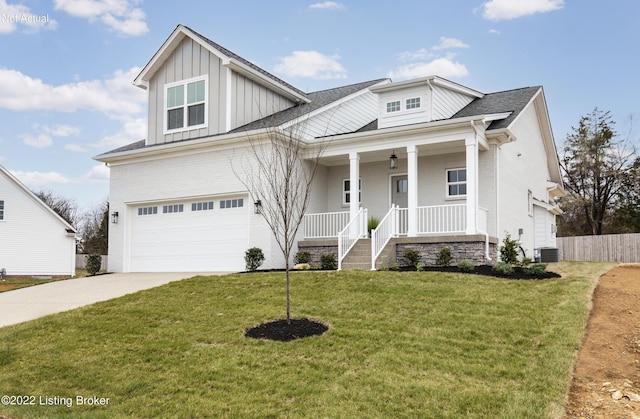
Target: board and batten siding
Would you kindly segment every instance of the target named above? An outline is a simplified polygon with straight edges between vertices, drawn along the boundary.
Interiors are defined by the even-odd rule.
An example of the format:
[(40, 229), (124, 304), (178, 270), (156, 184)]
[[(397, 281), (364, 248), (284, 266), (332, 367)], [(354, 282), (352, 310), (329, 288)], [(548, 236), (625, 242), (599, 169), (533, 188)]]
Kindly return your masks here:
[[(257, 83), (228, 69), (219, 57), (212, 53), (204, 46), (189, 38), (185, 38), (153, 76), (149, 84), (148, 136), (146, 145), (159, 144), (209, 136), (220, 134), (292, 106), (293, 102)], [(206, 108), (208, 122), (206, 127), (165, 134), (164, 130), (165, 118), (165, 86), (171, 83), (207, 75), (208, 98)], [(230, 118), (227, 117), (228, 78), (231, 74), (229, 83), (231, 91)], [(227, 118), (232, 124), (227, 127)]]
[(4, 201), (4, 220), (0, 221), (0, 237), (3, 243), (0, 247), (0, 269), (5, 268), (8, 275), (75, 275), (75, 235), (67, 233), (65, 225), (50, 211), (35, 199), (37, 199), (0, 173), (0, 199)]

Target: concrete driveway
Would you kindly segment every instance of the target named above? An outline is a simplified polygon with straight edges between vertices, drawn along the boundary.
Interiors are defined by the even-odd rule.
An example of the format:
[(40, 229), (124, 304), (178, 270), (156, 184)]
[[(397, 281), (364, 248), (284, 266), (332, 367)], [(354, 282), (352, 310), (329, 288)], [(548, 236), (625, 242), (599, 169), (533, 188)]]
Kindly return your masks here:
[(119, 297), (179, 280), (188, 278), (198, 275), (211, 275), (224, 273), (112, 273), (103, 275), (59, 281), (14, 290), (0, 293), (0, 327), (16, 324), (87, 305)]

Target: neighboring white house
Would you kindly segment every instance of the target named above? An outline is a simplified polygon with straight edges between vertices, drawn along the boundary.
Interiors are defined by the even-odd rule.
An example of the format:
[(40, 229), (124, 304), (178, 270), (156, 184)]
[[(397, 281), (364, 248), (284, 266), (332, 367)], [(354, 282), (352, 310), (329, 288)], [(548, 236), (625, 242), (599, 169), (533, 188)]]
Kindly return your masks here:
[(75, 275), (76, 234), (74, 228), (44, 203), (5, 168), (0, 165), (0, 270), (4, 269), (6, 275), (52, 276)]
[[(265, 268), (284, 267), (282, 255), (261, 215), (254, 213), (254, 201), (232, 169), (235, 160), (247, 155), (249, 140), (274, 130), (295, 130), (309, 147), (320, 141), (329, 141), (313, 185), (309, 210), (300, 233), (298, 248), (310, 251), (317, 262), (321, 253), (336, 253), (342, 266), (373, 267), (397, 262), (406, 246), (420, 249), (427, 264), (443, 246), (452, 248), (456, 259), (470, 259), (478, 263), (497, 260), (499, 243), (507, 234), (520, 239), (528, 257), (533, 257), (535, 249), (555, 246), (555, 218), (560, 212), (554, 199), (564, 194), (554, 140), (542, 87), (531, 87), (486, 94), (436, 76), (398, 82), (381, 79), (310, 93), (303, 92), (190, 29), (180, 24), (138, 75), (134, 84), (148, 91), (148, 138), (95, 157), (110, 166), (110, 210), (119, 216), (109, 230), (109, 271), (182, 271), (243, 270), (245, 249), (256, 246), (265, 251)], [(368, 249), (367, 261), (348, 264), (353, 245)], [(366, 220), (372, 216), (382, 220), (371, 241), (366, 240)]]

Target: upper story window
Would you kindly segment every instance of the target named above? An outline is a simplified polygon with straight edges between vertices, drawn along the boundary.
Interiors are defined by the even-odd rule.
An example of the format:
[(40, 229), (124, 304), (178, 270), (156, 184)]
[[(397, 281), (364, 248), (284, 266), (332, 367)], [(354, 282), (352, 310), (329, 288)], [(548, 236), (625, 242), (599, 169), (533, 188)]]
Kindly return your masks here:
[(0, 221), (3, 221), (4, 219), (4, 200), (0, 200)]
[(207, 80), (205, 76), (176, 83), (167, 84), (165, 88), (166, 106), (166, 117), (165, 132), (177, 131), (202, 127), (206, 126), (207, 120), (206, 114), (207, 90)]
[(393, 102), (388, 102), (386, 105), (386, 109), (387, 113), (397, 112), (401, 110), (401, 102), (399, 101), (391, 101)]
[(458, 168), (454, 169), (446, 169), (447, 185), (447, 197), (462, 197), (466, 196), (466, 168)]
[(415, 98), (411, 98), (406, 100), (405, 105), (405, 107), (407, 110), (420, 108), (421, 104), (420, 96)]

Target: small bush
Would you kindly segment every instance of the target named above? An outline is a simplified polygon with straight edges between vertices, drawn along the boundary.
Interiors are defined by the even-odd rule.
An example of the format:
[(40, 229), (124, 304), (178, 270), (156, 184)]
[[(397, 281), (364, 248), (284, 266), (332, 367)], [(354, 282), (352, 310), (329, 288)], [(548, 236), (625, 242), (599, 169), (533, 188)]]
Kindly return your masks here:
[(519, 240), (513, 240), (508, 232), (506, 235), (503, 240), (503, 244), (500, 248), (500, 258), (502, 262), (513, 265), (518, 263), (518, 254), (517, 252), (520, 246)]
[(388, 267), (383, 265), (382, 267), (381, 265), (380, 271), (385, 272), (389, 270), (389, 268)]
[(397, 263), (394, 263), (390, 268), (391, 271), (399, 271), (399, 267)]
[(311, 257), (310, 253), (305, 251), (300, 251), (299, 253), (298, 251), (294, 257), (294, 263), (297, 264), (306, 264), (310, 263)]
[(541, 277), (545, 276), (546, 272), (547, 265), (545, 264), (538, 263), (530, 266), (525, 269), (525, 272), (529, 275), (535, 276), (536, 277)]
[(265, 258), (263, 253), (261, 249), (256, 247), (248, 249), (245, 253), (245, 257), (246, 269), (249, 271), (254, 271), (258, 269), (262, 264)]
[(367, 227), (369, 235), (371, 235), (371, 231), (377, 228), (380, 222), (380, 221), (378, 218), (374, 217), (370, 217), (368, 220)]
[(529, 266), (532, 262), (532, 259), (527, 257), (523, 257), (521, 261), (520, 262), (520, 266), (525, 267)]
[(514, 269), (512, 265), (507, 263), (502, 262), (498, 262), (492, 269), (492, 271), (498, 275), (508, 276), (512, 274), (514, 271)]
[(85, 263), (87, 271), (90, 276), (94, 276), (99, 272), (101, 268), (101, 264), (102, 260), (101, 255), (97, 254), (89, 254), (85, 256)]
[(337, 269), (337, 263), (335, 255), (331, 253), (326, 253), (321, 256), (321, 269), (326, 270), (333, 270)]
[(467, 259), (466, 259), (464, 260), (463, 260), (458, 263), (458, 267), (461, 272), (470, 273), (474, 272), (475, 268), (475, 267), (474, 263)]
[(436, 261), (436, 265), (444, 267), (449, 266), (450, 266), (453, 261), (453, 258), (451, 250), (447, 247), (441, 249), (437, 256)]
[(419, 272), (422, 272), (424, 269), (423, 265), (418, 263), (416, 266), (416, 270)]
[(412, 266), (416, 267), (419, 263), (421, 256), (421, 254), (419, 250), (414, 248), (406, 248), (403, 253), (403, 257), (407, 266)]

